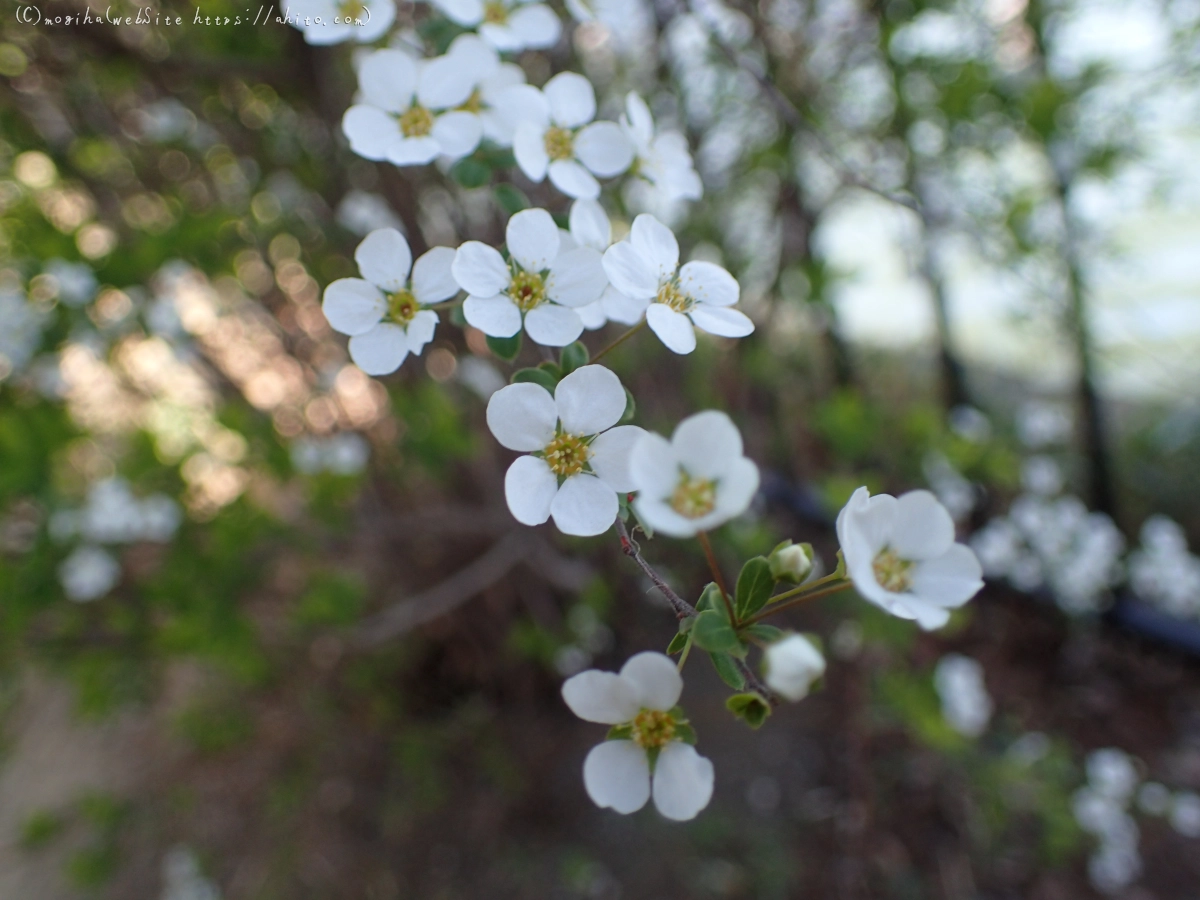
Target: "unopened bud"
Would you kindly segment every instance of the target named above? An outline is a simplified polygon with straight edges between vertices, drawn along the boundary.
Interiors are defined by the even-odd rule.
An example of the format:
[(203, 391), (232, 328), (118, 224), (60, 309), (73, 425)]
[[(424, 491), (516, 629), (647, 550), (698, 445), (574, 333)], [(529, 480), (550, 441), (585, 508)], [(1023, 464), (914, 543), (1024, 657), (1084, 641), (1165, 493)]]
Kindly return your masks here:
[(764, 680), (770, 689), (786, 699), (795, 702), (806, 697), (812, 684), (824, 674), (826, 663), (821, 653), (811, 640), (799, 633), (792, 633), (765, 647), (763, 660)]
[(778, 581), (786, 581), (798, 584), (804, 581), (812, 571), (813, 565), (812, 549), (810, 544), (796, 544), (788, 540), (778, 545), (771, 553), (768, 559), (772, 576)]

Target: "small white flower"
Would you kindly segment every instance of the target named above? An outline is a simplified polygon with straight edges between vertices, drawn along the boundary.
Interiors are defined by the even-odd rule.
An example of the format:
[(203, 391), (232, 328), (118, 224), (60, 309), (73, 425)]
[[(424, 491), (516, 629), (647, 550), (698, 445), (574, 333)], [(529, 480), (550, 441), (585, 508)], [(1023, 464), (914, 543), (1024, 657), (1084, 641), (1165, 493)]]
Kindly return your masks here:
[(753, 332), (755, 326), (746, 315), (731, 307), (739, 301), (739, 284), (727, 270), (710, 262), (694, 261), (679, 266), (679, 246), (672, 231), (651, 215), (643, 214), (635, 218), (628, 240), (616, 243), (604, 253), (603, 263), (609, 282), (629, 298), (651, 301), (646, 313), (647, 324), (671, 351), (681, 354), (691, 353), (697, 345), (693, 326), (712, 334), (727, 337), (743, 337)]
[(411, 250), (403, 235), (391, 228), (373, 231), (359, 245), (354, 255), (363, 278), (344, 278), (331, 283), (325, 290), (322, 309), (333, 330), (350, 336), (349, 352), (356, 365), (369, 375), (384, 375), (396, 371), (409, 353), (419, 355), (433, 336), (438, 322), (438, 313), (423, 306), (443, 301), (457, 294), (458, 286), (450, 272), (456, 251), (446, 247), (436, 247), (423, 254), (413, 265)]
[(802, 634), (792, 633), (770, 644), (765, 648), (763, 657), (764, 679), (770, 689), (791, 702), (799, 701), (808, 695), (812, 683), (823, 675), (826, 667), (825, 660), (814, 644)]
[(470, 72), (472, 92), (457, 110), (473, 115), (478, 119), (481, 136), (502, 147), (511, 147), (514, 128), (521, 118), (523, 107), (528, 105), (528, 97), (538, 93), (537, 89), (526, 84), (524, 70), (514, 63), (502, 63), (496, 49), (473, 33), (458, 35), (449, 46), (443, 59), (450, 61), (439, 65), (456, 70), (455, 77), (460, 77), (460, 72)]
[(597, 177), (610, 178), (625, 172), (633, 161), (634, 151), (632, 143), (618, 124), (613, 122), (592, 122), (596, 112), (595, 92), (590, 82), (577, 73), (563, 72), (549, 79), (540, 95), (527, 95), (528, 107), (522, 112), (523, 121), (515, 129), (512, 150), (519, 167), (531, 181), (540, 183), (548, 176), (556, 188), (571, 198), (597, 198), (601, 192)]
[[(569, 231), (561, 233), (564, 250), (576, 246), (589, 247), (602, 254), (611, 244), (611, 223), (607, 214), (598, 201), (580, 197), (572, 204), (569, 215)], [(577, 309), (586, 330), (597, 330), (610, 321), (632, 326), (642, 319), (648, 305), (648, 299), (635, 300), (623, 294), (610, 284), (606, 284), (603, 293), (597, 301)]]
[(473, 152), (481, 140), (483, 127), (480, 117), (470, 107), (478, 73), (476, 66), (463, 64), (462, 54), (418, 62), (406, 53), (395, 49), (384, 49), (372, 53), (363, 60), (358, 70), (361, 101), (350, 107), (343, 116), (342, 129), (355, 153), (367, 159), (391, 162), (398, 166), (427, 164), (440, 156), (455, 160)]
[(104, 596), (116, 585), (120, 578), (121, 568), (117, 560), (105, 551), (97, 547), (84, 545), (76, 549), (58, 567), (59, 579), (68, 598), (76, 602), (89, 602)]
[(486, 422), (498, 441), (509, 449), (533, 454), (517, 458), (506, 473), (505, 490), (510, 511), (520, 523), (539, 526), (551, 517), (562, 533), (583, 536), (599, 535), (613, 525), (619, 509), (617, 494), (634, 490), (629, 472), (631, 448), (646, 433), (637, 426), (614, 427), (626, 410), (627, 396), (617, 376), (600, 365), (587, 365), (576, 370), (559, 381), (553, 397), (542, 387), (529, 383), (516, 383), (500, 389), (489, 399)]
[(481, 37), (498, 51), (514, 53), (527, 49), (547, 49), (555, 45), (561, 36), (562, 24), (557, 15), (546, 5), (525, 0), (431, 0), (433, 5), (456, 24), (469, 29), (476, 29)]
[(306, 43), (313, 45), (329, 45), (352, 40), (362, 43), (370, 43), (384, 36), (393, 24), (396, 14), (395, 0), (311, 0), (290, 0), (287, 9), (290, 24), (303, 32)]
[(676, 737), (680, 721), (671, 713), (682, 691), (682, 680), (673, 662), (663, 654), (645, 651), (630, 658), (618, 673), (585, 670), (564, 683), (561, 694), (572, 711), (586, 721), (629, 728), (630, 738), (605, 741), (592, 749), (584, 763), (584, 785), (590, 797), (597, 805), (626, 815), (642, 808), (651, 796), (660, 814), (675, 821), (689, 821), (708, 805), (713, 792), (714, 772), (711, 761), (699, 755), (694, 748)]
[(697, 200), (703, 195), (702, 182), (694, 167), (685, 136), (676, 131), (664, 131), (656, 135), (653, 118), (645, 101), (634, 91), (626, 96), (626, 111), (619, 121), (635, 148), (634, 174), (651, 183), (666, 201)]
[(742, 438), (737, 428), (725, 413), (710, 410), (695, 414), (680, 422), (669, 441), (657, 434), (647, 433), (634, 448), (631, 469), (633, 485), (638, 492), (634, 505), (638, 516), (653, 529), (674, 537), (689, 537), (716, 527), (746, 511), (759, 486), (758, 467), (743, 455)]
[(1176, 793), (1170, 812), (1169, 819), (1172, 828), (1182, 835), (1192, 838), (1200, 838), (1200, 794), (1188, 791)]
[(929, 491), (912, 491), (897, 498), (884, 494), (872, 498), (866, 487), (860, 487), (837, 517), (837, 531), (849, 576), (861, 596), (900, 618), (913, 619), (925, 630), (941, 627), (949, 618), (948, 609), (961, 606), (982, 588), (980, 563), (968, 546), (956, 543), (952, 517)]
[(1127, 804), (1140, 780), (1136, 767), (1128, 754), (1117, 748), (1103, 748), (1090, 753), (1086, 761), (1086, 768), (1089, 784), (1102, 795), (1122, 805)]
[(813, 572), (813, 559), (810, 544), (796, 544), (789, 540), (782, 543), (773, 550), (768, 558), (771, 575), (777, 580), (800, 584)]
[(941, 702), (943, 717), (954, 730), (965, 737), (975, 738), (982, 734), (991, 718), (994, 706), (985, 684), (982, 666), (975, 660), (960, 654), (951, 653), (943, 657), (935, 667), (934, 685)]
[(583, 331), (583, 323), (575, 309), (597, 301), (606, 286), (600, 254), (590, 247), (563, 248), (561, 234), (549, 213), (541, 209), (521, 211), (510, 218), (505, 231), (509, 262), (496, 249), (477, 241), (468, 241), (458, 249), (451, 268), (457, 283), (469, 294), (462, 309), (467, 322), (492, 337), (505, 338), (515, 336), (523, 326), (531, 339), (542, 345), (562, 347), (573, 343)]

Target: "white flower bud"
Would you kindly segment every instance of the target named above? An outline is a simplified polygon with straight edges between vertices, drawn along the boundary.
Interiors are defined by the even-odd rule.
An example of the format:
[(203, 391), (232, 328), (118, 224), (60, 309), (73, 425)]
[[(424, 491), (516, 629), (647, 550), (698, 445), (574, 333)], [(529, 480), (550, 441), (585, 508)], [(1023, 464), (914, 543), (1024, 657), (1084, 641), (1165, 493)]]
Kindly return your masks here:
[(766, 647), (764, 654), (764, 679), (769, 688), (789, 701), (798, 701), (807, 696), (812, 683), (823, 675), (826, 664), (824, 658), (812, 641), (799, 633), (792, 633)]
[(798, 584), (804, 581), (812, 571), (813, 565), (812, 549), (810, 544), (794, 544), (790, 540), (782, 543), (773, 550), (768, 559), (772, 576), (779, 581), (788, 581)]

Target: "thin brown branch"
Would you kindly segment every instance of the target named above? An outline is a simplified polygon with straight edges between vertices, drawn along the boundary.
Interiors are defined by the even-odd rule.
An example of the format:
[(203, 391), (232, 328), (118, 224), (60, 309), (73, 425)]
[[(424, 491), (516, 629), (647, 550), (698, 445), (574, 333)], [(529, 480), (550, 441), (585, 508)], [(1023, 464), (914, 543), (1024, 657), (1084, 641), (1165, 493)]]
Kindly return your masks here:
[(632, 540), (624, 523), (618, 518), (615, 524), (621, 543), (622, 551), (636, 562), (648, 578), (670, 604), (678, 619), (683, 619), (697, 614), (695, 608), (676, 594), (666, 581), (642, 558), (638, 545)]

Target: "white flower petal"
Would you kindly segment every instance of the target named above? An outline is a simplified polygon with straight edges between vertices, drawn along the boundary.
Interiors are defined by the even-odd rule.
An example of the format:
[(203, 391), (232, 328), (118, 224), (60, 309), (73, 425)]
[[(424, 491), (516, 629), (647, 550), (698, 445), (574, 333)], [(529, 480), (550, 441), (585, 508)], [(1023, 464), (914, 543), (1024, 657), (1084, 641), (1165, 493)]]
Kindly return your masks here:
[(550, 163), (547, 170), (550, 181), (556, 188), (568, 197), (595, 199), (600, 195), (600, 186), (593, 175), (581, 164), (573, 160), (558, 160)]
[(527, 121), (518, 125), (513, 132), (513, 153), (518, 166), (528, 179), (536, 183), (545, 179), (550, 162), (545, 146), (545, 126), (535, 122)]
[(514, 84), (506, 87), (489, 96), (489, 102), (506, 127), (511, 142), (514, 131), (521, 125), (527, 123), (538, 127), (540, 135), (550, 123), (549, 104), (540, 90), (528, 84)]
[(624, 131), (614, 122), (597, 122), (584, 127), (575, 138), (574, 147), (576, 157), (594, 174), (603, 178), (614, 177), (628, 170), (634, 159), (634, 147)]
[(719, 521), (724, 522), (741, 515), (748, 509), (759, 487), (760, 477), (757, 465), (751, 460), (745, 457), (739, 457), (725, 473), (718, 486), (716, 507), (714, 513)]
[(654, 125), (652, 115), (645, 101), (636, 92), (630, 91), (626, 97), (626, 123), (632, 137), (639, 147), (648, 147), (653, 139), (654, 135)]
[(440, 115), (435, 119), (431, 133), (432, 138), (437, 142), (443, 155), (451, 159), (460, 159), (472, 153), (478, 146), (482, 138), (482, 123), (478, 116), (473, 113), (462, 111), (452, 111)]
[(547, 295), (556, 302), (571, 307), (585, 306), (598, 300), (607, 286), (607, 278), (603, 267), (601, 254), (590, 247), (579, 247), (559, 254), (550, 267), (550, 272), (546, 282)]
[(491, 297), (507, 289), (510, 282), (510, 274), (508, 266), (500, 252), (488, 245), (478, 241), (467, 241), (459, 247), (451, 267), (452, 274), (458, 285), (464, 290), (478, 297)]
[(523, 46), (530, 49), (547, 49), (557, 44), (562, 32), (562, 22), (549, 7), (542, 4), (528, 4), (512, 13), (509, 19), (509, 26), (518, 37)]
[(549, 517), (552, 503), (559, 489), (556, 477), (544, 460), (531, 456), (521, 456), (509, 467), (505, 479), (505, 496), (511, 513), (518, 522), (530, 526), (542, 525)]
[(860, 546), (864, 555), (869, 555), (868, 564), (872, 561), (875, 555), (891, 542), (894, 532), (893, 524), (896, 516), (896, 498), (886, 494), (881, 494), (868, 499), (847, 518), (848, 544)]
[(523, 39), (507, 24), (503, 25), (489, 22), (485, 22), (478, 27), (478, 34), (499, 51), (515, 53), (524, 49)]
[(691, 261), (682, 266), (679, 273), (680, 287), (687, 294), (700, 302), (720, 307), (731, 306), (738, 301), (740, 293), (739, 284), (727, 270), (715, 264), (703, 261)]
[(484, 298), (469, 294), (463, 305), (463, 314), (468, 323), (490, 337), (503, 338), (514, 337), (521, 329), (521, 316), (520, 311), (507, 296), (501, 295)]
[(483, 19), (484, 13), (484, 5), (482, 0), (435, 0), (433, 5), (455, 23), (468, 28), (478, 25)]
[(592, 121), (596, 111), (595, 91), (590, 81), (582, 75), (572, 72), (563, 72), (548, 80), (542, 89), (549, 104), (552, 121), (558, 126), (566, 128), (575, 128)]
[(385, 35), (391, 27), (395, 19), (397, 10), (394, 0), (369, 0), (366, 4), (370, 15), (356, 17), (364, 24), (352, 26), (352, 35), (358, 43), (372, 43)]
[(474, 89), (476, 81), (476, 73), (470, 64), (464, 64), (461, 56), (453, 56), (448, 54), (425, 61), (419, 75), (416, 94), (418, 103), (427, 109), (434, 110), (441, 110), (459, 106), (466, 102)]
[(449, 299), (457, 294), (460, 287), (453, 274), (452, 267), (457, 254), (453, 248), (445, 247), (434, 247), (418, 258), (412, 269), (411, 289), (416, 300), (422, 304), (433, 304)]
[(348, 109), (342, 118), (342, 129), (354, 153), (367, 159), (377, 161), (385, 160), (391, 145), (403, 138), (397, 121), (387, 113), (373, 106), (365, 105), (355, 105)]
[(387, 308), (386, 299), (375, 285), (362, 279), (344, 278), (333, 282), (325, 289), (322, 309), (326, 318), (334, 330), (347, 335), (363, 334), (375, 327), (381, 320)]
[(752, 321), (744, 314), (738, 310), (701, 304), (697, 304), (688, 313), (695, 326), (708, 333), (722, 337), (735, 338), (745, 337), (753, 332), (755, 327)]
[(594, 331), (603, 327), (608, 321), (603, 305), (599, 300), (581, 307), (576, 307), (575, 311), (579, 316), (585, 330)]
[(407, 342), (409, 352), (418, 356), (422, 351), (425, 345), (431, 341), (435, 333), (439, 320), (437, 313), (431, 310), (422, 310), (416, 313), (406, 328)]
[(656, 267), (628, 241), (620, 241), (609, 248), (603, 255), (602, 263), (609, 282), (621, 293), (636, 300), (648, 301), (657, 295), (660, 283)]
[(670, 495), (678, 482), (680, 475), (678, 458), (671, 443), (660, 435), (648, 431), (635, 443), (630, 461), (630, 473), (634, 489), (656, 499), (661, 499)]
[(591, 456), (589, 462), (593, 471), (612, 488), (619, 493), (628, 493), (637, 489), (632, 476), (631, 463), (634, 448), (638, 441), (645, 433), (641, 427), (626, 425), (612, 428), (599, 435), (590, 446)]
[(374, 377), (389, 374), (397, 370), (408, 354), (408, 345), (407, 336), (404, 329), (392, 323), (381, 323), (366, 333), (354, 336), (349, 341), (348, 348), (352, 361), (365, 373)]
[(675, 311), (662, 303), (651, 303), (646, 312), (647, 323), (651, 329), (670, 350), (678, 354), (689, 354), (695, 349), (696, 341), (693, 323), (686, 315)]
[(607, 250), (611, 242), (611, 222), (602, 205), (594, 199), (578, 199), (572, 204), (569, 215), (569, 226), (572, 237), (578, 245), (590, 247), (603, 254)]
[(637, 299), (630, 297), (618, 290), (610, 284), (605, 290), (600, 301), (603, 306), (606, 317), (610, 320), (617, 323), (631, 326), (638, 323), (646, 313), (650, 302), (647, 298)]
[(691, 745), (676, 741), (663, 748), (656, 762), (653, 778), (653, 795), (655, 806), (664, 817), (677, 821), (686, 821), (693, 818), (709, 804), (714, 786), (714, 769), (711, 761), (700, 755)]
[(553, 347), (564, 347), (574, 342), (582, 334), (583, 324), (576, 312), (569, 308), (551, 303), (543, 303), (525, 315), (525, 331), (533, 341), (544, 346)]
[(580, 673), (568, 679), (563, 685), (561, 691), (564, 700), (574, 714), (585, 721), (601, 724), (614, 725), (630, 722), (637, 714), (640, 708), (634, 687), (616, 673), (592, 669)]
[(692, 477), (707, 478), (723, 478), (737, 459), (742, 458), (743, 442), (739, 431), (727, 414), (716, 410), (706, 410), (687, 417), (678, 424), (672, 436), (671, 443), (676, 457)]
[(403, 112), (411, 106), (418, 83), (418, 63), (407, 53), (393, 49), (384, 49), (368, 54), (358, 69), (359, 85), (365, 100), (371, 105), (393, 113)]
[(567, 478), (559, 489), (551, 505), (551, 514), (556, 526), (562, 533), (577, 536), (595, 536), (603, 533), (612, 527), (619, 510), (618, 499), (613, 489), (594, 475), (578, 474)]
[(678, 267), (679, 253), (678, 243), (672, 231), (650, 214), (641, 214), (635, 218), (631, 228), (630, 240), (632, 244), (647, 260), (660, 283), (674, 276)]
[(616, 424), (625, 411), (627, 400), (625, 392), (618, 377), (610, 370), (603, 366), (594, 364), (582, 366), (564, 377), (557, 386), (554, 397), (557, 410), (557, 417), (565, 431), (570, 434), (587, 436), (599, 434)]
[(393, 228), (384, 228), (370, 232), (355, 251), (355, 259), (364, 278), (390, 294), (406, 288), (412, 264), (412, 255), (407, 241), (399, 231)]
[(533, 383), (519, 382), (500, 389), (491, 396), (487, 408), (486, 417), (489, 428), (499, 443), (508, 449), (526, 452), (541, 450), (553, 439), (558, 418), (558, 411), (553, 397), (542, 387)]
[(404, 138), (390, 145), (387, 154), (387, 160), (397, 166), (422, 165), (432, 162), (441, 152), (441, 148), (438, 142), (431, 136)]
[(976, 594), (983, 586), (981, 566), (973, 551), (965, 545), (956, 543), (950, 546), (944, 554), (939, 557), (918, 562), (912, 570), (912, 592), (922, 599), (937, 606), (954, 608), (960, 606)]
[(627, 661), (620, 671), (620, 676), (634, 687), (640, 707), (664, 712), (670, 710), (677, 704), (683, 690), (683, 682), (676, 665), (671, 659), (662, 653), (647, 651), (636, 654)]
[(657, 533), (676, 538), (685, 538), (694, 536), (705, 527), (703, 522), (686, 518), (674, 511), (665, 500), (638, 495), (634, 501), (634, 508), (640, 520), (649, 526)]
[(629, 814), (642, 808), (650, 797), (650, 775), (648, 759), (644, 750), (628, 739), (604, 742), (594, 747), (585, 760), (583, 771), (584, 782), (588, 795), (596, 805), (602, 808), (611, 808), (620, 814)]
[(916, 490), (901, 495), (896, 501), (894, 519), (892, 523), (890, 545), (903, 560), (929, 560), (942, 556), (954, 542), (955, 530), (953, 520), (949, 513), (931, 492), (924, 490)]
[(549, 268), (559, 253), (560, 240), (558, 228), (550, 214), (545, 209), (526, 209), (511, 216), (506, 226), (506, 243), (510, 257), (528, 272), (539, 272)]

